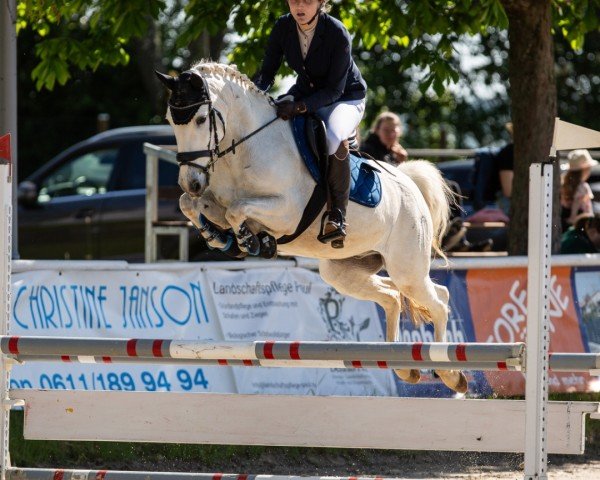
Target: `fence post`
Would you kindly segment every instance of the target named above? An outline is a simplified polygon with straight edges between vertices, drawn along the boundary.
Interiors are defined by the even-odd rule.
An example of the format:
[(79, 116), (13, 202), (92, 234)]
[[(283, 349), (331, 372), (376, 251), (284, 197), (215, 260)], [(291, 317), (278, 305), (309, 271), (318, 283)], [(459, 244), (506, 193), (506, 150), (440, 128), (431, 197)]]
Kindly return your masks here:
[[(11, 158), (0, 158), (0, 243), (3, 247), (0, 256), (0, 315), (0, 334), (7, 335), (10, 318), (11, 308), (10, 294), (11, 290), (12, 229), (12, 197)], [(4, 356), (0, 354), (0, 366), (1, 370), (0, 377), (1, 402), (0, 409), (0, 443), (0, 480), (5, 480), (7, 470), (10, 466), (9, 447), (9, 423), (11, 403), (9, 397), (10, 373), (10, 366)]]

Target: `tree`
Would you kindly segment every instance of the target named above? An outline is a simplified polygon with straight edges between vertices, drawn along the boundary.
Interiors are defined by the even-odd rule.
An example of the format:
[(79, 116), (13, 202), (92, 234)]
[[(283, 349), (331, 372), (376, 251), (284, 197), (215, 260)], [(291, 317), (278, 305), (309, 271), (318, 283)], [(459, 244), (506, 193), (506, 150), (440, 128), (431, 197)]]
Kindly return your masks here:
[[(357, 33), (356, 41), (368, 49), (378, 43), (385, 49), (391, 40), (405, 47), (407, 52), (401, 63), (405, 67), (416, 65), (425, 67), (427, 72), (422, 81), (421, 90), (426, 92), (430, 87), (441, 97), (450, 82), (458, 80), (458, 72), (451, 66), (452, 51), (462, 34), (487, 34), (488, 27), (508, 28), (510, 96), (515, 137), (515, 180), (513, 186), (512, 226), (509, 237), (510, 253), (522, 254), (527, 252), (528, 190), (528, 170), (531, 163), (545, 161), (549, 153), (556, 113), (556, 94), (552, 29), (559, 30), (574, 48), (581, 48), (585, 32), (598, 30), (600, 1), (596, 0), (549, 1), (545, 0), (484, 0), (475, 4), (469, 0), (429, 0), (406, 2), (391, 0), (374, 0), (363, 2), (342, 0), (334, 4), (336, 12), (350, 30)], [(257, 53), (276, 17), (284, 11), (285, 3), (276, 0), (257, 2), (251, 0), (223, 1), (217, 9), (202, 0), (191, 0), (186, 10), (194, 16), (195, 28), (206, 28), (233, 18), (234, 30), (248, 39), (233, 51), (232, 58), (240, 63), (248, 70), (254, 70), (260, 57)], [(558, 175), (555, 175), (555, 201), (554, 224), (558, 226)]]
[[(19, 2), (18, 43), (19, 73), (18, 87), (19, 132), (20, 179), (26, 176), (58, 152), (96, 132), (96, 118), (99, 112), (109, 112), (112, 127), (163, 122), (165, 109), (165, 90), (156, 80), (154, 70), (172, 69), (201, 56), (219, 55), (224, 45), (224, 30), (219, 31), (216, 35), (201, 34), (188, 45), (181, 48), (177, 42), (179, 28), (183, 21), (183, 0), (172, 0), (168, 2), (155, 2), (147, 8), (148, 2), (109, 2), (92, 0), (73, 2)], [(119, 24), (112, 20), (107, 24), (105, 20), (112, 16), (123, 19)], [(25, 141), (36, 137), (36, 142)]]
[[(531, 163), (545, 160), (549, 152), (556, 109), (556, 89), (554, 73), (553, 29), (565, 37), (571, 48), (581, 49), (586, 32), (598, 30), (600, 0), (485, 0), (475, 4), (469, 0), (421, 0), (417, 1), (381, 0), (357, 1), (339, 0), (334, 2), (334, 12), (356, 36), (356, 46), (369, 50), (378, 44), (385, 50), (392, 44), (404, 49), (398, 64), (400, 72), (416, 65), (424, 69), (420, 92), (434, 92), (440, 98), (445, 95), (450, 84), (459, 80), (459, 74), (452, 62), (454, 52), (462, 35), (481, 35), (487, 38), (493, 31), (508, 29), (509, 49), (508, 70), (515, 148), (515, 174), (510, 249), (511, 253), (525, 253), (527, 244), (528, 196), (528, 168)], [(57, 81), (62, 84), (69, 78), (70, 67), (93, 68), (101, 63), (118, 64), (127, 61), (126, 42), (135, 37), (142, 37), (148, 26), (148, 19), (156, 19), (167, 6), (166, 0), (130, 0), (126, 3), (115, 0), (79, 0), (55, 6), (53, 2), (28, 0), (19, 3), (20, 28), (30, 27), (49, 38), (35, 49), (41, 61), (34, 73), (39, 85), (50, 87)], [(283, 0), (224, 0), (217, 2), (190, 0), (185, 7), (186, 17), (179, 30), (177, 45), (181, 47), (189, 44), (206, 32), (216, 37), (229, 23), (242, 40), (231, 50), (230, 57), (244, 71), (251, 73), (257, 70), (268, 33), (277, 17), (287, 10)], [(48, 36), (52, 26), (60, 23), (84, 25), (88, 28), (87, 35), (77, 38)], [(556, 209), (555, 224), (559, 223)]]

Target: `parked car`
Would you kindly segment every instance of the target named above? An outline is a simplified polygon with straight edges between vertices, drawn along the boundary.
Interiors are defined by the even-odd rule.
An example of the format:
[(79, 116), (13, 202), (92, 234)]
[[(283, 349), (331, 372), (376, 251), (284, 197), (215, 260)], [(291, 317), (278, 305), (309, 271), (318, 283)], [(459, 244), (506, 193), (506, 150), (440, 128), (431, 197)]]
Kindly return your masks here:
[[(139, 126), (115, 129), (100, 133), (69, 148), (52, 159), (18, 185), (19, 254), (23, 259), (122, 259), (130, 261), (144, 261), (145, 181), (145, 157), (142, 143), (147, 142), (159, 145), (175, 145), (175, 138), (171, 127), (167, 125), (155, 126)], [(159, 165), (159, 186), (172, 192), (171, 198), (159, 200), (159, 218), (166, 220), (186, 220), (178, 206), (178, 196), (182, 193), (177, 185), (178, 166), (161, 161)], [(190, 259), (199, 259), (208, 254), (205, 242), (194, 232), (190, 232)], [(161, 243), (161, 254), (166, 256), (175, 255), (177, 245), (174, 238), (168, 238)]]

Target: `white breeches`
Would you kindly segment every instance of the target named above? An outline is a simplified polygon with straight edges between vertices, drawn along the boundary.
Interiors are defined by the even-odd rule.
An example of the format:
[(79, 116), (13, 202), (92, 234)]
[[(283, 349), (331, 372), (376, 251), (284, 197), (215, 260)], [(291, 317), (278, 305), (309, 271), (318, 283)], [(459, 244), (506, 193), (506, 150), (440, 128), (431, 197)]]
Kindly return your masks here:
[(353, 100), (335, 103), (321, 108), (316, 112), (325, 123), (327, 132), (327, 142), (328, 154), (331, 155), (337, 151), (341, 142), (349, 138), (354, 132), (358, 126), (364, 113), (366, 102), (364, 98), (359, 100)]

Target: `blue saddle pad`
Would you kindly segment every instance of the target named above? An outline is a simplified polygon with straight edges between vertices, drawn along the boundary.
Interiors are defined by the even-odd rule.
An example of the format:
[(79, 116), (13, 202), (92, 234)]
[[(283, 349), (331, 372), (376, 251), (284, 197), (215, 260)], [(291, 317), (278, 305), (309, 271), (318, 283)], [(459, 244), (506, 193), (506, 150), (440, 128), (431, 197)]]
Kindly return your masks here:
[[(350, 200), (361, 205), (372, 208), (376, 207), (380, 203), (382, 196), (381, 183), (377, 168), (368, 163), (363, 159), (350, 153), (351, 182), (350, 193)], [(295, 140), (300, 153), (308, 170), (314, 179), (318, 184), (322, 184), (324, 181), (320, 172), (317, 160), (306, 138), (305, 131), (306, 118), (302, 114), (293, 118), (292, 124)]]

